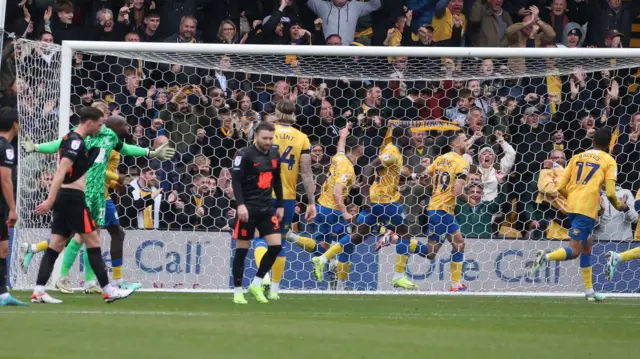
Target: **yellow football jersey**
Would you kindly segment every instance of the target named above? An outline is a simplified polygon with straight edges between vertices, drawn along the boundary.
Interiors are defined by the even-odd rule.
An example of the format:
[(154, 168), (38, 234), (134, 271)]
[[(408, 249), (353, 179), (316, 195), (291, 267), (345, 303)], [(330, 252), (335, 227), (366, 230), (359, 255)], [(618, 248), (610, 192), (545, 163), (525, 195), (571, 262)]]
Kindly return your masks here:
[(598, 150), (593, 149), (573, 156), (560, 181), (558, 188), (560, 191), (564, 185), (568, 193), (567, 202), (567, 213), (580, 214), (594, 219), (598, 219), (598, 214), (600, 203), (601, 190), (603, 185), (607, 179), (611, 179), (615, 181), (617, 176), (617, 165), (615, 161), (608, 153)]
[(378, 170), (376, 180), (372, 186), (370, 192), (370, 202), (373, 203), (385, 204), (400, 201), (400, 194), (398, 190), (403, 160), (402, 155), (397, 147), (390, 143), (385, 146), (379, 157), (384, 167)]
[(333, 196), (334, 190), (334, 186), (339, 183), (343, 185), (342, 197), (343, 201), (347, 198), (350, 188), (353, 183), (355, 176), (354, 164), (350, 160), (342, 151), (334, 156), (331, 161), (329, 176), (323, 185), (323, 189), (318, 202), (321, 205), (330, 209), (339, 210)]
[(469, 163), (460, 155), (454, 152), (450, 152), (436, 158), (434, 162), (427, 168), (427, 172), (432, 176), (433, 190), (431, 198), (427, 210), (441, 210), (453, 215), (455, 210), (456, 198), (453, 193), (454, 184), (457, 179), (462, 179), (466, 180), (469, 170)]
[(106, 178), (105, 195), (107, 199), (110, 199), (109, 190), (111, 188), (115, 188), (119, 175), (118, 176), (117, 168), (120, 162), (121, 155), (118, 151), (112, 150), (109, 156), (107, 167)]
[(296, 200), (296, 186), (298, 182), (298, 178), (301, 154), (310, 154), (310, 142), (307, 136), (300, 131), (288, 125), (276, 125), (274, 136), (273, 146), (277, 146), (281, 157), (281, 176), (283, 188), (283, 199), (288, 200)]

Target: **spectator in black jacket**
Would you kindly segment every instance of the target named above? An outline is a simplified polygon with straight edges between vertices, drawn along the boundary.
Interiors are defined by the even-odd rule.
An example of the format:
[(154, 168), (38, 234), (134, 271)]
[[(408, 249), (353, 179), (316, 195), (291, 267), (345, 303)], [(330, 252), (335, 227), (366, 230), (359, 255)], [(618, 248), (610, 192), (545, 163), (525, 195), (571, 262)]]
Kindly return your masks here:
[[(83, 28), (73, 23), (74, 13), (73, 5), (71, 1), (63, 0), (58, 3), (53, 10), (57, 13), (52, 17), (50, 12), (45, 13), (44, 24), (45, 26), (49, 25), (56, 44), (62, 44), (62, 41), (77, 40), (84, 40), (84, 34), (87, 32)], [(50, 24), (49, 22), (49, 18), (50, 16)]]

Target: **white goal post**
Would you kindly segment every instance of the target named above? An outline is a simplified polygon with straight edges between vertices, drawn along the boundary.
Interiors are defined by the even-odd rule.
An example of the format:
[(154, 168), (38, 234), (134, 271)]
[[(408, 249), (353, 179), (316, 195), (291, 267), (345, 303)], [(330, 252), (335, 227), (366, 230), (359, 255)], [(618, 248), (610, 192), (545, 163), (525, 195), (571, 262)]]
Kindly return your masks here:
[[(266, 85), (277, 86), (279, 78), (289, 83), (287, 94), (297, 92), (296, 80), (310, 79), (310, 117), (318, 121), (325, 121), (323, 91), (335, 114), (336, 122), (306, 122), (314, 136), (318, 127), (324, 134), (316, 136), (326, 152), (333, 141), (324, 141), (340, 117), (366, 128), (367, 112), (372, 106), (361, 106), (371, 96), (372, 88), (380, 88), (387, 107), (380, 105), (380, 112), (370, 116), (385, 116), (383, 120), (402, 120), (426, 131), (425, 144), (434, 148), (444, 146), (439, 140), (439, 120), (446, 116), (450, 124), (465, 130), (468, 125), (464, 111), (452, 111), (455, 117), (447, 116), (447, 109), (457, 109), (460, 90), (450, 83), (461, 83), (468, 88), (470, 81), (478, 81), (478, 92), (474, 89), (469, 111), (482, 110), (482, 130), (494, 157), (490, 167), (482, 171), (478, 151), (481, 145), (469, 156), (482, 180), (485, 193), (491, 189), (505, 196), (499, 205), (495, 196), (487, 202), (496, 202), (488, 217), (492, 221), (502, 215), (495, 231), (486, 223), (474, 219), (474, 225), (487, 227), (490, 236), (474, 236), (466, 240), (463, 282), (469, 286), (468, 295), (580, 296), (583, 291), (579, 260), (550, 264), (535, 278), (528, 278), (527, 267), (537, 250), (550, 250), (568, 245), (566, 241), (546, 240), (547, 226), (542, 238), (533, 239), (536, 225), (551, 226), (555, 219), (537, 207), (536, 183), (542, 163), (549, 153), (540, 154), (560, 147), (568, 154), (578, 151), (568, 147), (580, 143), (578, 136), (560, 143), (549, 143), (557, 132), (582, 134), (578, 112), (607, 111), (600, 98), (589, 98), (591, 94), (601, 94), (603, 99), (615, 78), (625, 93), (613, 100), (625, 101), (625, 110), (640, 99), (630, 90), (637, 69), (640, 68), (640, 49), (566, 49), (566, 48), (445, 48), (438, 47), (272, 46), (273, 45), (177, 44), (174, 43), (64, 41), (61, 46), (19, 41), (23, 48), (22, 58), (18, 59), (18, 80), (31, 90), (43, 85), (37, 77), (52, 75), (28, 73), (27, 49), (37, 54), (44, 47), (47, 54), (56, 54), (60, 75), (57, 88), (48, 88), (39, 100), (39, 95), (26, 91), (18, 96), (21, 117), (27, 119), (20, 134), (38, 138), (40, 143), (68, 133), (77, 103), (78, 86), (73, 81), (78, 72), (73, 69), (77, 52), (84, 55), (83, 63), (92, 65), (87, 72), (97, 71), (103, 63), (109, 70), (117, 63), (106, 58), (125, 59), (127, 64), (138, 59), (168, 66), (157, 72), (167, 89), (177, 85), (162, 77), (173, 66), (196, 68), (194, 73), (205, 93), (228, 86), (226, 83), (241, 74), (241, 89), (227, 92), (222, 88), (227, 100), (243, 91), (250, 93), (252, 105), (261, 106), (256, 112), (262, 117), (270, 112), (267, 110), (270, 101), (264, 101), (262, 95), (272, 96), (277, 90)], [(124, 278), (143, 283), (145, 290), (227, 291), (231, 289), (231, 260), (234, 246), (227, 230), (126, 229)], [(396, 251), (394, 245), (375, 251), (374, 237), (359, 246), (351, 257), (351, 271), (346, 290), (332, 290), (332, 283), (317, 284), (312, 279), (311, 255), (288, 242), (287, 269), (280, 288), (299, 293), (396, 294), (410, 293), (392, 288)], [(636, 263), (623, 263), (613, 283), (605, 282), (603, 273), (604, 254), (609, 250), (623, 251), (638, 244), (630, 239), (637, 235), (615, 241), (614, 233), (609, 240), (596, 242), (592, 257), (595, 288), (612, 296), (627, 297), (640, 294), (640, 266)], [(411, 255), (405, 275), (420, 287), (411, 294), (448, 294), (450, 245), (445, 244), (434, 260)], [(34, 204), (36, 155), (19, 152), (18, 213), (26, 214)], [(19, 242), (34, 243), (47, 238), (48, 230), (42, 221), (20, 221), (12, 247), (13, 258), (17, 258)], [(548, 125), (558, 118), (562, 105), (572, 94), (567, 90), (575, 72), (586, 74), (584, 90), (579, 87), (579, 102), (567, 110), (574, 117), (557, 120), (566, 122), (567, 129)], [(414, 194), (415, 187), (430, 188), (417, 182), (403, 184), (403, 198), (416, 197), (404, 203), (408, 216), (417, 223), (422, 211), (421, 199), (428, 202), (428, 193)], [(105, 88), (94, 92), (104, 100), (106, 92), (112, 95), (112, 104), (120, 94), (114, 88), (123, 88), (121, 68), (119, 74), (108, 77), (99, 72), (91, 85), (81, 85), (93, 90), (102, 81)], [(38, 255), (28, 273), (21, 272), (17, 259), (11, 264), (11, 283), (14, 288), (25, 289), (32, 287), (39, 261)], [(528, 124), (526, 116), (539, 115), (544, 135), (534, 138), (529, 158), (521, 152), (531, 139), (517, 130)], [(55, 125), (24, 108), (25, 106), (56, 102)], [(495, 131), (500, 131), (507, 140), (497, 139), (496, 132), (485, 132), (494, 111), (509, 111), (507, 102), (514, 98), (519, 113), (495, 119)], [(429, 112), (422, 108), (410, 119), (397, 111), (403, 100), (410, 97), (413, 104), (422, 95)], [(75, 264), (71, 274), (74, 286), (82, 282), (82, 264)], [(190, 151), (191, 141), (198, 141), (198, 136), (180, 133), (185, 152)], [(560, 94), (552, 95), (549, 74), (560, 79)], [(109, 265), (109, 237), (105, 230), (102, 235), (106, 263)], [(461, 226), (476, 213), (460, 212)], [(622, 119), (634, 115), (621, 109), (613, 110)], [(424, 229), (413, 233), (419, 241), (426, 241)], [(499, 172), (506, 177), (494, 183), (489, 178)], [(491, 60), (491, 71), (483, 68), (483, 60)], [(536, 104), (525, 93), (537, 93)], [(399, 59), (408, 58), (404, 66), (395, 66)], [(225, 86), (215, 76), (226, 74)], [(255, 264), (245, 272), (245, 277), (255, 272)], [(599, 84), (603, 78), (609, 79), (604, 89)], [(432, 113), (437, 106), (439, 117), (422, 113)], [(274, 83), (263, 84), (266, 74)], [(515, 80), (516, 85), (505, 86), (505, 81)], [(149, 116), (162, 118), (162, 110)], [(228, 102), (234, 112), (238, 102)], [(630, 188), (634, 199), (639, 188)], [(520, 177), (523, 168), (529, 177)], [(510, 89), (523, 89), (519, 95)], [(513, 151), (521, 151), (512, 155), (505, 142)], [(548, 94), (539, 91), (543, 85)], [(145, 74), (140, 82), (151, 77)], [(54, 163), (44, 165), (50, 170)]]

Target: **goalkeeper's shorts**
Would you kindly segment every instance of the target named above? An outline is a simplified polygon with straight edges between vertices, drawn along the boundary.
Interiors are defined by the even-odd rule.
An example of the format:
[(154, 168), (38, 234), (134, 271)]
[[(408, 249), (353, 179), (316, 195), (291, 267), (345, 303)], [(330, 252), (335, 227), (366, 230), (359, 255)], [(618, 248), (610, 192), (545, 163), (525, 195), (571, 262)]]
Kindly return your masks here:
[(104, 227), (105, 225), (106, 200), (104, 192), (98, 193), (91, 193), (87, 192), (85, 195), (86, 204), (93, 219), (98, 227)]

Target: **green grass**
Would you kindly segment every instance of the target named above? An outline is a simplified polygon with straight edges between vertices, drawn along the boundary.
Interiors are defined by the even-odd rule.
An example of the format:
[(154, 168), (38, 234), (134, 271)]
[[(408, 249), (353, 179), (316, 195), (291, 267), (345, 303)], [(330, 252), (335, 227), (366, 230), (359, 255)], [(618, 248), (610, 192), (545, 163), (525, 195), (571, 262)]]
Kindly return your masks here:
[[(587, 303), (584, 299), (546, 298), (504, 298), (457, 296), (370, 296), (284, 295), (280, 301), (261, 306), (254, 301), (244, 306), (233, 305), (229, 294), (135, 293), (131, 298), (110, 305), (104, 304), (98, 297), (79, 294), (57, 297), (66, 301), (59, 305), (32, 305), (27, 308), (0, 308), (0, 358), (97, 358), (189, 358), (266, 358), (287, 359), (338, 358), (342, 359), (361, 358), (541, 358), (629, 358), (637, 356), (640, 333), (640, 300), (611, 300), (601, 304)], [(20, 299), (28, 298), (28, 292), (13, 292)]]

